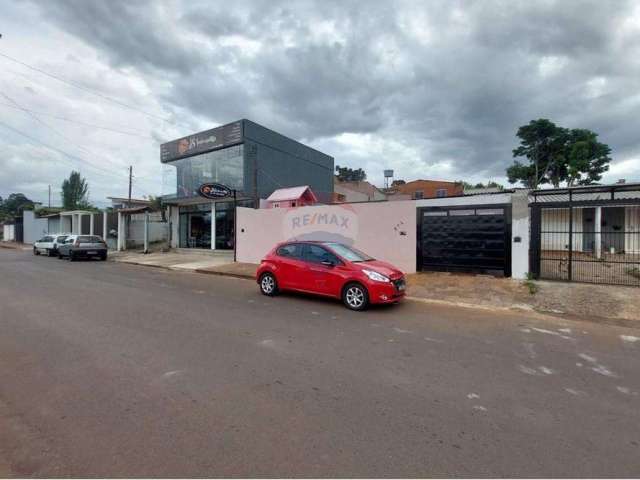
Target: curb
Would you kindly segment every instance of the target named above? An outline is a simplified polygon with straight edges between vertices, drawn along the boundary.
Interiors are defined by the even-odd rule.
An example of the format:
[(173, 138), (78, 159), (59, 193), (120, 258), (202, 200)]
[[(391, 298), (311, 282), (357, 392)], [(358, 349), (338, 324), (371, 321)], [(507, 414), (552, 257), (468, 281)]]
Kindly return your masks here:
[(218, 271), (214, 271), (203, 269), (197, 269), (193, 271), (197, 272), (195, 273), (214, 275), (245, 279), (253, 280), (255, 276), (246, 274), (229, 272)]

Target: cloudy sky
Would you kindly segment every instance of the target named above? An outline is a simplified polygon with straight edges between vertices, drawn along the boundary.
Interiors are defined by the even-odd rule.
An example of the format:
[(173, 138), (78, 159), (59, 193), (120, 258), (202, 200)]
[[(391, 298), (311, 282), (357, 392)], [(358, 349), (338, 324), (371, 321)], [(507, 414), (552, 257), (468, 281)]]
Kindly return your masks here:
[(594, 129), (613, 149), (613, 161), (604, 181), (640, 180), (640, 3), (629, 1), (594, 2), (560, 1), (330, 1), (304, 2), (246, 1), (43, 0), (38, 2), (1, 0), (2, 20), (0, 24), (0, 196), (19, 191), (44, 202), (50, 184), (57, 204), (61, 182), (73, 167), (89, 180), (91, 201), (103, 206), (106, 196), (127, 195), (127, 166), (134, 167), (134, 196), (162, 193), (159, 143), (242, 118), (250, 119), (335, 156), (336, 164), (364, 168), (372, 182), (382, 184), (382, 169), (393, 168), (397, 177), (409, 180), (419, 178), (506, 182), (503, 171), (511, 163), (517, 127), (535, 118), (546, 117), (565, 127)]

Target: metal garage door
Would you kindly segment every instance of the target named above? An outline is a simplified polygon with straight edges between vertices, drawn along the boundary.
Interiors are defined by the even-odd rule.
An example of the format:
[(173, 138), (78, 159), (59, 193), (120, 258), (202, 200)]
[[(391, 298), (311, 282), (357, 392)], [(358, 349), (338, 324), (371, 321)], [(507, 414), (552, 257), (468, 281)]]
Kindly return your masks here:
[(491, 205), (487, 206), (453, 207), (426, 207), (418, 209), (418, 270), (459, 271), (511, 275), (511, 224), (510, 205)]

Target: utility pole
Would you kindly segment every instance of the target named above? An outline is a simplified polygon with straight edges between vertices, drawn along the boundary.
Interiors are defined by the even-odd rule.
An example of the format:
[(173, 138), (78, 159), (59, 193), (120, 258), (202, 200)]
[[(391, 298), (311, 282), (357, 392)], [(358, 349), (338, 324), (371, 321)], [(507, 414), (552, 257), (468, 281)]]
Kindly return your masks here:
[(48, 207), (51, 208), (51, 185), (49, 185), (48, 188)]
[(129, 169), (129, 181), (128, 200), (128, 207), (131, 207), (131, 203), (132, 187), (132, 166), (130, 166)]

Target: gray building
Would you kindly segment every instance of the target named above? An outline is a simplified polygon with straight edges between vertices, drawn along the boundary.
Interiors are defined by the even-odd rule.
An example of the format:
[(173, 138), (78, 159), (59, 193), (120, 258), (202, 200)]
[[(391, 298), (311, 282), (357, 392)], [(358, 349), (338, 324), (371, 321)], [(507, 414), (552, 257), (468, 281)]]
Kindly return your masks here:
[[(161, 145), (160, 155), (163, 166), (163, 202), (170, 207), (171, 241), (172, 247), (216, 249), (232, 249), (234, 240), (234, 220), (233, 201), (228, 194), (235, 189), (239, 206), (258, 207), (261, 199), (265, 199), (276, 189), (308, 184), (321, 202), (328, 202), (332, 200), (334, 161), (332, 157), (251, 121), (244, 119), (217, 128), (190, 135)], [(212, 185), (227, 187), (215, 191), (223, 197), (215, 198), (208, 194)]]

